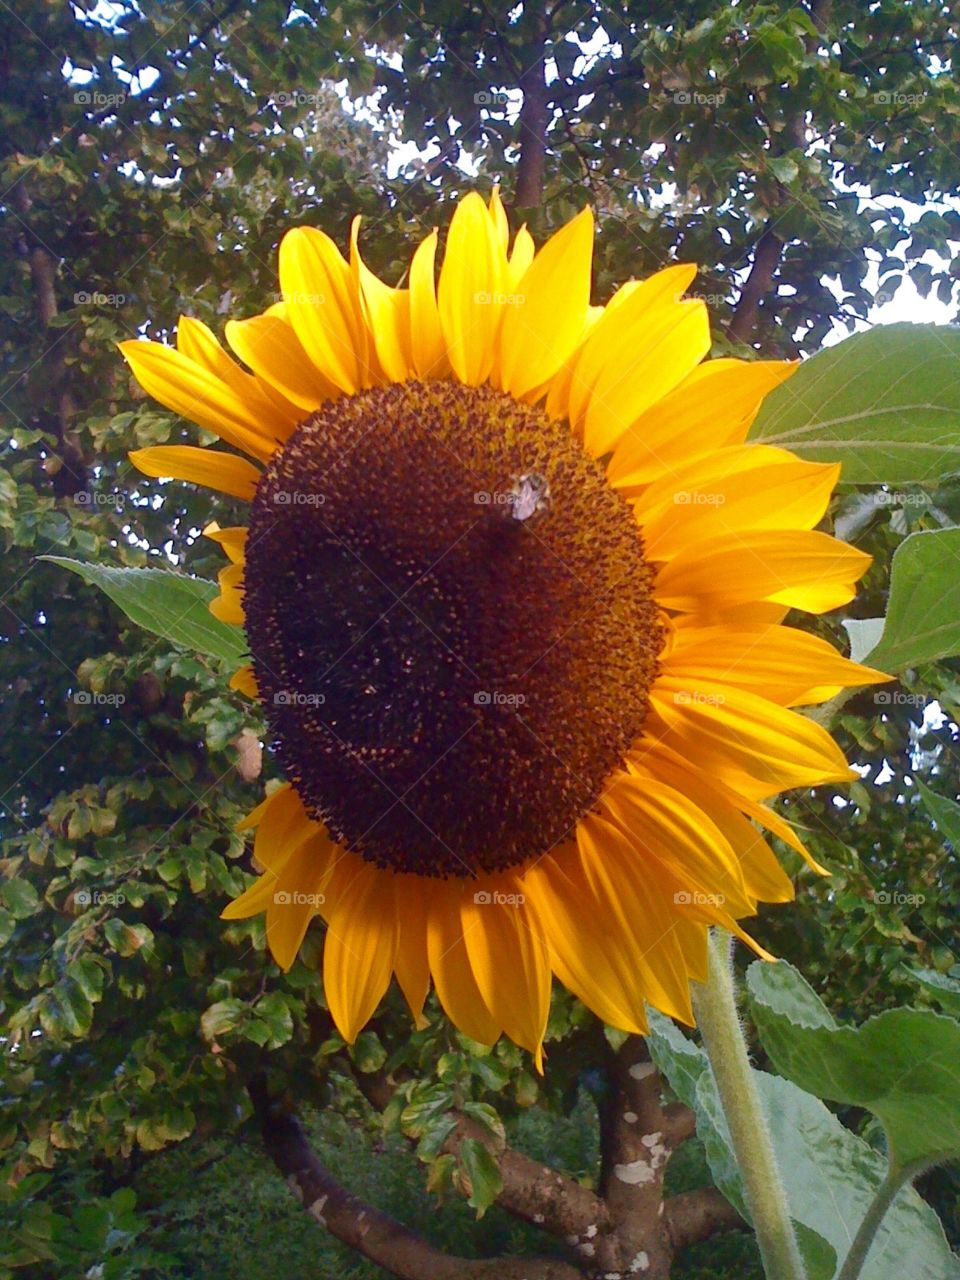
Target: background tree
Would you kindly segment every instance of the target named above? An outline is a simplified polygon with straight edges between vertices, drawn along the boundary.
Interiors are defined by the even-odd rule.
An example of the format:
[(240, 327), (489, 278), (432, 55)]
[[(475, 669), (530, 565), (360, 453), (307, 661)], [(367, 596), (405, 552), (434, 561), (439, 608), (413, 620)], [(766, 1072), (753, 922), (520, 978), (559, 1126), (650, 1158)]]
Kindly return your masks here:
[[(512, 209), (542, 236), (589, 200), (600, 212), (595, 297), (676, 257), (703, 263), (695, 290), (711, 300), (718, 350), (747, 344), (770, 356), (814, 353), (837, 322), (851, 326), (907, 278), (951, 305), (956, 303), (960, 116), (950, 5), (900, 2), (710, 5), (422, 3), (412, 6), (169, 2), (70, 8), (37, 0), (21, 14), (0, 7), (0, 272), (2, 614), (0, 992), (5, 1019), (0, 1140), (10, 1182), (0, 1204), (16, 1248), (0, 1265), (38, 1276), (71, 1276), (107, 1258), (110, 1276), (188, 1274), (204, 1245), (174, 1220), (196, 1169), (224, 1170), (223, 1217), (254, 1247), (271, 1236), (267, 1215), (228, 1189), (263, 1149), (337, 1238), (401, 1275), (514, 1275), (563, 1277), (624, 1269), (656, 1238), (660, 1273), (699, 1275), (695, 1244), (740, 1221), (709, 1180), (689, 1109), (640, 1071), (645, 1045), (609, 1035), (568, 996), (555, 998), (545, 1079), (508, 1043), (488, 1053), (451, 1031), (435, 1007), (430, 1028), (415, 1034), (393, 996), (351, 1051), (334, 1035), (317, 981), (318, 930), (286, 977), (267, 961), (261, 923), (223, 926), (218, 910), (241, 886), (248, 857), (233, 825), (274, 770), (249, 707), (224, 691), (220, 666), (130, 626), (111, 603), (39, 555), (135, 565), (160, 562), (212, 577), (220, 558), (198, 532), (210, 509), (187, 485), (145, 481), (125, 460), (131, 447), (195, 440), (195, 433), (132, 386), (113, 343), (138, 334), (169, 338), (182, 310), (213, 326), (275, 300), (276, 243), (288, 225), (317, 224), (344, 243), (351, 215), (361, 212), (366, 258), (393, 281), (405, 270), (407, 244), (465, 189), (500, 181)], [(757, 934), (806, 973), (834, 1010), (858, 1015), (919, 993), (905, 965), (947, 971), (955, 961), (956, 864), (917, 798), (917, 775), (943, 796), (956, 795), (957, 662), (952, 659), (912, 667), (891, 702), (866, 692), (846, 705), (841, 736), (865, 774), (840, 811), (832, 794), (795, 796), (790, 806), (835, 877), (822, 885), (797, 872), (801, 904), (763, 917)], [(954, 526), (960, 514), (955, 482), (888, 491), (847, 486), (830, 514), (840, 532), (877, 555), (856, 616), (884, 614), (891, 553), (911, 531)], [(673, 1146), (663, 1230), (654, 1224), (662, 1187), (624, 1188), (610, 1170), (631, 1158), (630, 1111)], [(342, 1274), (346, 1257), (272, 1201), (310, 1273)], [(711, 1247), (711, 1275), (746, 1275), (756, 1261), (742, 1231)], [(941, 1172), (925, 1188), (955, 1233), (957, 1184)], [(409, 1189), (413, 1143), (430, 1192), (449, 1195), (441, 1216)], [(305, 1113), (326, 1164), (311, 1151), (296, 1111)], [(257, 1275), (238, 1251), (229, 1274)], [(846, 1111), (847, 1123), (871, 1134), (862, 1112)], [(401, 164), (397, 139), (423, 153)], [(823, 626), (844, 643), (838, 616)], [(935, 696), (946, 716), (924, 717)]]

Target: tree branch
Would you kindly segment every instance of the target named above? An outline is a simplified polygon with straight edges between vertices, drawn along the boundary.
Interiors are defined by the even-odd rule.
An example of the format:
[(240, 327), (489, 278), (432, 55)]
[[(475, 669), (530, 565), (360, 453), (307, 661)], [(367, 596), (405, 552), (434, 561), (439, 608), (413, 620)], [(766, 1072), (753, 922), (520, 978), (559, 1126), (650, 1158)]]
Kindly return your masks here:
[[(68, 385), (68, 368), (64, 349), (68, 335), (67, 331), (61, 333), (51, 342), (36, 365), (28, 386), (28, 397), (37, 404), (39, 425), (57, 438), (59, 448), (56, 455), (61, 465), (51, 476), (56, 497), (71, 497), (85, 488), (86, 470), (81, 449), (71, 428), (77, 409)], [(31, 281), (39, 323), (44, 339), (48, 338), (50, 325), (59, 313), (55, 288), (59, 261), (32, 230), (27, 220), (33, 204), (22, 176), (13, 189), (10, 203), (24, 227), (23, 247), (29, 263)]]
[(674, 1245), (665, 1225), (662, 1194), (665, 1169), (672, 1149), (667, 1134), (668, 1122), (660, 1100), (660, 1078), (650, 1058), (646, 1039), (632, 1035), (611, 1058), (609, 1069), (613, 1092), (602, 1112), (601, 1156), (602, 1160), (600, 1191), (610, 1213), (613, 1231), (597, 1243), (597, 1257), (603, 1274), (628, 1276), (641, 1258), (644, 1280), (665, 1280), (670, 1274)]
[[(593, 1191), (570, 1178), (508, 1147), (497, 1147), (488, 1130), (467, 1116), (454, 1112), (458, 1124), (444, 1143), (443, 1151), (456, 1156), (464, 1139), (473, 1138), (483, 1142), (497, 1162), (503, 1186), (495, 1203), (509, 1212), (564, 1239), (608, 1229), (609, 1214), (604, 1203)], [(348, 1059), (343, 1059), (361, 1093), (375, 1110), (384, 1111), (395, 1091), (388, 1078), (379, 1072), (363, 1073), (356, 1070)]]
[(665, 1136), (668, 1145), (673, 1150), (696, 1135), (696, 1116), (694, 1110), (682, 1103), (677, 1102), (666, 1105), (662, 1110)]
[(247, 1086), (267, 1152), (311, 1217), (340, 1240), (402, 1280), (466, 1280), (473, 1277), (494, 1280), (583, 1280), (581, 1273), (567, 1263), (554, 1259), (520, 1259), (516, 1258), (470, 1259), (445, 1254), (413, 1231), (351, 1194), (331, 1175), (312, 1150), (298, 1118), (272, 1109), (263, 1080), (254, 1080)]
[(736, 305), (728, 330), (728, 336), (735, 341), (748, 343), (756, 323), (760, 302), (769, 290), (780, 258), (783, 242), (768, 226), (758, 239), (751, 268)]
[(708, 1238), (715, 1234), (733, 1229), (747, 1229), (747, 1225), (737, 1211), (716, 1188), (710, 1187), (673, 1196), (667, 1200), (664, 1207), (664, 1218), (674, 1249), (678, 1251), (692, 1244)]
[(542, 201), (546, 151), (546, 135), (549, 116), (545, 75), (545, 43), (549, 16), (542, 11), (538, 17), (535, 41), (536, 54), (532, 65), (521, 73), (519, 84), (523, 97), (518, 123), (520, 152), (514, 201), (515, 206), (522, 209), (538, 206)]
[(496, 1201), (500, 1207), (556, 1235), (569, 1239), (575, 1236), (589, 1238), (610, 1228), (610, 1215), (604, 1202), (590, 1189), (508, 1147), (498, 1151), (487, 1130), (467, 1117), (459, 1117), (457, 1126), (444, 1145), (444, 1151), (456, 1155), (463, 1140), (467, 1138), (478, 1139), (486, 1145), (498, 1164), (502, 1181), (502, 1190)]

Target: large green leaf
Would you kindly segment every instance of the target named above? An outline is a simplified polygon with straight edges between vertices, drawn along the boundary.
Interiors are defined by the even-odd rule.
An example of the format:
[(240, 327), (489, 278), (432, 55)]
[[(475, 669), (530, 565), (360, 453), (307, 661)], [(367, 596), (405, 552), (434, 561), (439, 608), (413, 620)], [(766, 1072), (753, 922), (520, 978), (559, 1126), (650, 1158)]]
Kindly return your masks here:
[[(843, 1126), (821, 1101), (787, 1080), (759, 1071), (753, 1074), (760, 1092), (809, 1280), (832, 1280), (886, 1173), (886, 1161), (866, 1143)], [(731, 1203), (748, 1218), (743, 1190), (715, 1082), (706, 1055), (663, 1015), (651, 1015), (650, 1049), (653, 1060), (681, 1098), (697, 1111), (697, 1135), (702, 1139), (714, 1182)], [(957, 1266), (936, 1214), (911, 1187), (901, 1191), (882, 1224), (860, 1280), (888, 1280), (902, 1274), (916, 1280), (957, 1280)]]
[(894, 324), (858, 334), (802, 363), (796, 374), (766, 398), (751, 431), (752, 439), (786, 447), (810, 459), (843, 463), (842, 480), (860, 484), (931, 482), (960, 468), (960, 328), (931, 325)]
[(62, 557), (47, 556), (42, 558), (74, 572), (89, 584), (98, 587), (137, 625), (178, 645), (237, 666), (245, 661), (246, 647), (242, 629), (218, 621), (209, 611), (209, 603), (219, 592), (212, 582), (158, 569), (136, 569), (93, 564)]
[(960, 1155), (960, 1023), (928, 1010), (888, 1009), (857, 1028), (838, 1025), (804, 978), (791, 965), (757, 962), (748, 970), (747, 984), (752, 1010), (762, 1042), (777, 1070), (805, 1090), (831, 1100), (868, 1109), (880, 1119), (886, 1133), (891, 1167), (895, 1172)]
[(889, 602), (883, 631), (879, 641), (869, 654), (870, 665), (890, 671), (897, 671), (920, 663), (934, 661), (960, 653), (960, 527), (942, 530), (918, 532), (905, 539), (896, 550), (892, 560)]

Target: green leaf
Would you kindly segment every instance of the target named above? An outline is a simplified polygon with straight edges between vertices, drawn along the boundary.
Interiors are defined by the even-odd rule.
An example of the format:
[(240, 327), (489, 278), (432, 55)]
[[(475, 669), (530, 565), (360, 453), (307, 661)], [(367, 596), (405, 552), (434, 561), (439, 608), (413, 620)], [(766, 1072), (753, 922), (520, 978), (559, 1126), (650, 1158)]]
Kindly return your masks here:
[(0, 884), (0, 899), (8, 909), (15, 919), (25, 919), (32, 915), (37, 909), (39, 905), (39, 897), (33, 885), (28, 881), (18, 877)]
[(89, 584), (98, 587), (137, 625), (182, 647), (203, 653), (233, 666), (241, 665), (245, 661), (246, 645), (242, 629), (222, 623), (209, 612), (209, 602), (218, 595), (218, 588), (212, 582), (158, 569), (136, 569), (86, 563), (62, 557), (46, 556), (41, 558), (68, 569)]
[(503, 1122), (495, 1109), (487, 1103), (471, 1101), (465, 1101), (461, 1108), (465, 1115), (480, 1125), (496, 1140), (501, 1143), (507, 1141)]
[(960, 527), (942, 530), (918, 532), (905, 539), (896, 550), (892, 560), (890, 595), (882, 637), (869, 654), (870, 665), (891, 671), (960, 654)]
[(458, 1154), (461, 1172), (464, 1179), (463, 1188), (468, 1194), (468, 1204), (477, 1210), (477, 1217), (481, 1218), (495, 1200), (501, 1189), (502, 1183), (499, 1167), (487, 1147), (477, 1139), (467, 1138), (460, 1145)]
[(804, 978), (790, 964), (757, 962), (748, 969), (747, 984), (752, 1010), (762, 1041), (776, 1068), (803, 1089), (833, 1101), (868, 1109), (880, 1120), (886, 1133), (891, 1167), (896, 1172), (913, 1165), (926, 1165), (960, 1155), (960, 1023), (928, 1010), (894, 1009), (881, 1013), (858, 1028), (839, 1026)]
[(921, 983), (933, 996), (945, 1011), (956, 1017), (960, 1017), (960, 979), (931, 969), (907, 969), (908, 974)]
[(210, 1042), (231, 1031), (250, 1018), (250, 1007), (243, 1001), (237, 998), (231, 997), (208, 1007), (201, 1017), (201, 1030), (206, 1040)]
[(799, 173), (797, 162), (789, 156), (771, 156), (764, 159), (767, 166), (781, 183), (788, 184), (796, 179)]
[[(884, 1178), (887, 1164), (868, 1144), (845, 1128), (824, 1104), (789, 1081), (757, 1070), (753, 1076), (760, 1092), (809, 1280), (832, 1280), (839, 1260), (844, 1259), (857, 1229)], [(651, 1012), (648, 1042), (653, 1060), (680, 1097), (697, 1112), (697, 1133), (703, 1142), (712, 1177), (724, 1196), (749, 1220), (742, 1187), (723, 1111), (706, 1054), (670, 1021)], [(955, 1262), (936, 1214), (911, 1187), (898, 1195), (881, 1228), (860, 1280), (887, 1280), (896, 1275), (924, 1276), (937, 1280), (955, 1276)], [(816, 1019), (816, 1005), (797, 992), (797, 1010)]]
[(918, 778), (915, 780), (925, 809), (936, 825), (942, 837), (953, 847), (954, 851), (960, 853), (960, 804), (933, 791)]
[(377, 1071), (384, 1065), (387, 1056), (385, 1048), (376, 1033), (372, 1031), (365, 1031), (360, 1033), (355, 1042), (348, 1050), (352, 1061), (362, 1073), (369, 1073)]
[(960, 328), (895, 323), (855, 335), (805, 361), (794, 375), (765, 399), (750, 436), (765, 443), (781, 445), (813, 460), (843, 463), (843, 481), (864, 484), (912, 482), (930, 483), (960, 468)]

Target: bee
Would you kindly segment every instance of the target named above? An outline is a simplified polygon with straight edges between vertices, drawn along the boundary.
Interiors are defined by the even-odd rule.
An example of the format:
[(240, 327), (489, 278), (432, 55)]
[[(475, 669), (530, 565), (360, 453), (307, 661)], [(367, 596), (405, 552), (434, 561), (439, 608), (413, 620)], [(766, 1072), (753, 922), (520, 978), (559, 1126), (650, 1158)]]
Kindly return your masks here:
[(515, 477), (511, 490), (510, 513), (513, 519), (523, 522), (543, 511), (550, 505), (550, 489), (548, 480), (539, 472), (528, 472)]

